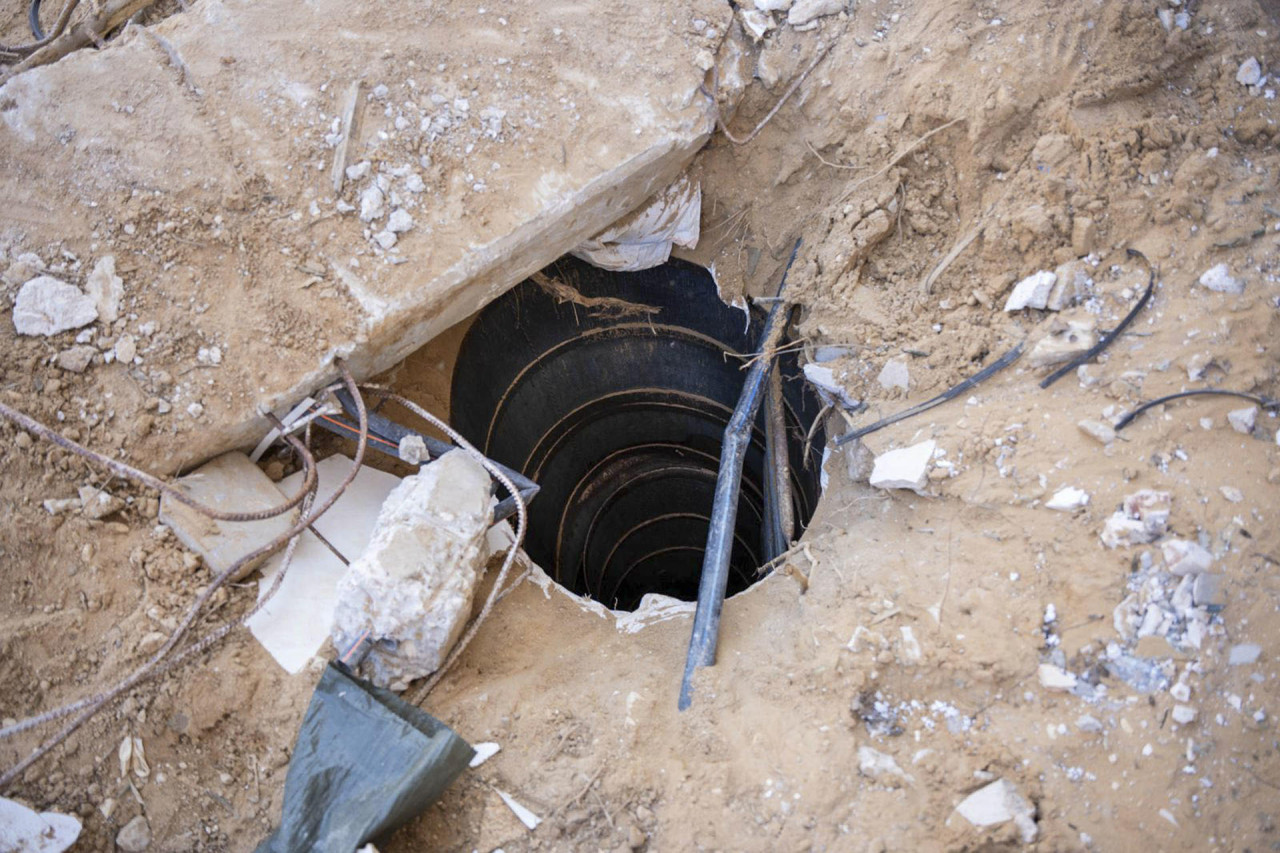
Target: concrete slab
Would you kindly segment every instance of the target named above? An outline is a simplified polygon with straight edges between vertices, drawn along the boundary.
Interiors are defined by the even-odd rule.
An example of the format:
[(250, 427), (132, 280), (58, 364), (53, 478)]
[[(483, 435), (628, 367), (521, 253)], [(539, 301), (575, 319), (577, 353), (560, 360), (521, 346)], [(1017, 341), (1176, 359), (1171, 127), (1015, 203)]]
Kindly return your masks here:
[[(214, 575), (224, 572), (237, 560), (281, 535), (298, 520), (298, 509), (294, 509), (269, 519), (251, 522), (227, 522), (214, 520), (165, 495), (160, 504), (159, 521), (169, 526), (181, 542), (201, 556)], [(241, 452), (230, 452), (214, 459), (195, 471), (177, 480), (174, 485), (202, 504), (226, 512), (250, 512), (280, 505), (283, 501), (281, 494), (267, 476)], [(261, 564), (260, 560), (246, 566), (233, 577), (233, 581), (240, 580)]]
[[(314, 534), (306, 532), (301, 537), (290, 569), (273, 599), (249, 621), (248, 626), (258, 640), (287, 672), (297, 675), (328, 640), (333, 620), (337, 584), (347, 568)], [(399, 477), (365, 466), (330, 510), (317, 521), (316, 529), (350, 561), (356, 560), (367, 548), (378, 514), (385, 499), (400, 481)], [(351, 459), (339, 454), (318, 462), (318, 502), (326, 499), (349, 472)], [(282, 554), (275, 554), (264, 567), (259, 587), (259, 601), (271, 586), (281, 566)], [(291, 492), (299, 487), (302, 477), (300, 472), (283, 479), (279, 485), (282, 491)]]
[[(698, 89), (732, 19), (724, 0), (660, 1), (644, 5), (511, 3), (485, 8), (465, 2), (356, 4), (327, 0), (206, 0), (150, 29), (133, 27), (104, 50), (84, 50), (0, 85), (0, 194), (12, 201), (0, 215), (0, 247), (12, 256), (59, 245), (84, 261), (67, 277), (80, 287), (98, 258), (113, 254), (124, 289), (120, 321), (102, 325), (98, 341), (129, 333), (137, 340), (137, 358), (89, 374), (124, 412), (149, 402), (156, 421), (136, 451), (154, 468), (172, 470), (232, 447), (245, 447), (267, 430), (259, 408), (280, 411), (334, 375), (333, 357), (346, 357), (359, 377), (380, 372), (532, 273), (636, 208), (679, 176), (713, 129), (710, 102)], [(335, 151), (346, 148), (341, 191), (334, 193)]]

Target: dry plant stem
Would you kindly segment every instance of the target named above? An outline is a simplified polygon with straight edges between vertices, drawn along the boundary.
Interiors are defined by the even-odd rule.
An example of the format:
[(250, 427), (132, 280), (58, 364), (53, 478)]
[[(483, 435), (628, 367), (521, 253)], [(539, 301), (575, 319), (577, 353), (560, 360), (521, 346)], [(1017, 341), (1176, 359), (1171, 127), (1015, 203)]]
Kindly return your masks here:
[(101, 35), (120, 27), (135, 15), (153, 4), (156, 0), (118, 0), (99, 14), (89, 17), (37, 51), (29, 55), (10, 70), (4, 79), (34, 68), (54, 62), (79, 49), (93, 43), (101, 42)]
[[(858, 189), (865, 184), (882, 176), (935, 135), (947, 129), (964, 120), (963, 118), (955, 118), (927, 132), (889, 160), (883, 167), (876, 172), (857, 181), (838, 198), (835, 203), (837, 205), (845, 201)], [(845, 166), (838, 164), (826, 163), (836, 168), (846, 169), (859, 168), (855, 166)]]
[(108, 470), (114, 475), (136, 482), (171, 498), (214, 520), (234, 522), (259, 521), (281, 515), (298, 505), (315, 488), (317, 477), (314, 460), (297, 439), (291, 439), (290, 443), (303, 454), (305, 475), (303, 483), (297, 494), (277, 507), (246, 513), (224, 512), (205, 506), (187, 495), (181, 490), (146, 472), (87, 448), (69, 439), (19, 411), (0, 402), (0, 416), (16, 424), (25, 430), (51, 442)]
[(769, 112), (765, 115), (750, 133), (744, 137), (738, 138), (731, 133), (722, 118), (718, 102), (713, 93), (718, 90), (719, 80), (718, 65), (713, 72), (713, 92), (709, 93), (703, 87), (702, 91), (710, 97), (714, 106), (717, 126), (730, 141), (737, 145), (747, 144), (757, 136), (786, 102), (791, 98), (805, 80), (825, 57), (832, 45), (828, 44), (821, 47), (807, 68), (795, 79)]
[[(368, 442), (368, 422), (367, 411), (355, 381), (344, 363), (338, 361), (337, 366), (348, 389), (356, 403), (359, 418), (360, 432), (355, 459), (347, 476), (334, 492), (315, 511), (303, 513), (297, 524), (271, 542), (246, 555), (218, 575), (192, 605), (181, 623), (162, 647), (144, 664), (112, 688), (89, 699), (50, 711), (0, 731), (0, 739), (36, 725), (59, 718), (82, 708), (83, 712), (19, 763), (0, 776), (0, 790), (4, 790), (28, 768), (73, 733), (103, 708), (137, 685), (166, 671), (179, 662), (207, 648), (242, 623), (242, 619), (216, 630), (163, 666), (164, 660), (185, 634), (216, 591), (220, 588), (246, 564), (272, 553), (292, 542), (317, 519), (330, 509), (354, 479), (362, 464)], [(268, 595), (243, 618), (247, 619), (259, 610), (279, 586), (288, 568), (285, 564)], [(292, 442), (314, 469), (314, 461), (308, 449), (296, 440)]]
[(81, 0), (69, 0), (64, 5), (54, 26), (43, 38), (30, 43), (18, 45), (0, 45), (0, 54), (17, 57), (30, 54), (51, 43), (62, 34), (69, 22), (72, 14)]
[(412, 704), (419, 705), (446, 674), (474, 637), (492, 609), (503, 589), (506, 578), (519, 550), (527, 528), (527, 508), (517, 488), (501, 470), (464, 438), (445, 423), (418, 405), (400, 395), (378, 388), (364, 386), (363, 390), (372, 395), (398, 403), (414, 414), (436, 427), (476, 460), (516, 498), (517, 525), (514, 540), (509, 547), (488, 598), (479, 613), (442, 664), (412, 696), (410, 700)]

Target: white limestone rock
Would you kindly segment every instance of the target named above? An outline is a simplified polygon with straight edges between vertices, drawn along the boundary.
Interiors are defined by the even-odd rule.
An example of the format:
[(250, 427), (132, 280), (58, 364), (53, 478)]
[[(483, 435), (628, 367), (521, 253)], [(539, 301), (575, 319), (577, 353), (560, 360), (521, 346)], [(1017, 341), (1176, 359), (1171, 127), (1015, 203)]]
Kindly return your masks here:
[(1064, 487), (1056, 492), (1044, 505), (1048, 509), (1066, 512), (1074, 512), (1085, 507), (1089, 503), (1090, 497), (1084, 490), (1074, 487)]
[(1004, 308), (1007, 313), (1028, 308), (1045, 309), (1048, 299), (1057, 281), (1057, 276), (1054, 272), (1041, 270), (1018, 282), (1011, 293)]
[(362, 672), (375, 683), (401, 691), (413, 680), (437, 670), (456, 641), (471, 613), (473, 596), (487, 556), (485, 534), (492, 520), (494, 502), (488, 472), (464, 451), (455, 450), (426, 465), (395, 488), (382, 506), (367, 550), (350, 565), (338, 585), (332, 637), (336, 648), (347, 649), (367, 630), (374, 649), (362, 665)]
[(936, 441), (928, 440), (908, 447), (891, 450), (876, 457), (875, 464), (870, 477), (870, 485), (884, 489), (909, 489), (919, 492), (926, 486), (936, 447)]
[(51, 336), (61, 332), (82, 327), (97, 319), (98, 311), (93, 299), (78, 288), (47, 275), (42, 275), (28, 281), (19, 290), (15, 303), (12, 318), (17, 334), (33, 336)]
[(1096, 420), (1086, 419), (1078, 422), (1077, 426), (1082, 433), (1089, 436), (1104, 445), (1110, 445), (1116, 440), (1116, 434), (1114, 428), (1109, 424)]
[(750, 9), (743, 7), (739, 7), (738, 11), (743, 29), (755, 42), (761, 41), (768, 32), (776, 27), (771, 15), (757, 9)]
[(788, 12), (787, 23), (793, 27), (800, 27), (820, 18), (836, 14), (844, 10), (847, 0), (795, 0)]
[(1251, 434), (1255, 427), (1258, 408), (1254, 406), (1230, 411), (1227, 416), (1228, 421), (1234, 430), (1243, 434)]
[(1241, 279), (1231, 276), (1227, 263), (1220, 263), (1205, 271), (1199, 278), (1200, 285), (1214, 292), (1233, 294), (1243, 293), (1245, 288), (1245, 282)]
[(1241, 63), (1236, 74), (1236, 81), (1242, 85), (1249, 86), (1254, 86), (1259, 84), (1262, 76), (1260, 63), (1256, 57), (1251, 56)]
[(401, 208), (397, 208), (390, 215), (387, 222), (387, 230), (398, 234), (409, 231), (414, 225), (414, 221), (412, 217), (408, 212)]
[(86, 282), (86, 292), (93, 301), (97, 310), (98, 318), (103, 323), (114, 323), (119, 317), (120, 305), (124, 294), (123, 279), (115, 273), (115, 258), (109, 254), (99, 259)]
[(375, 185), (370, 185), (359, 195), (359, 218), (365, 222), (371, 222), (382, 217), (384, 213), (384, 193)]
[(1038, 827), (1034, 819), (1035, 809), (1017, 790), (1010, 781), (998, 779), (966, 797), (956, 808), (957, 812), (973, 825), (980, 828), (1000, 824), (1011, 820), (1015, 822), (1023, 843), (1028, 844), (1034, 842), (1038, 834)]

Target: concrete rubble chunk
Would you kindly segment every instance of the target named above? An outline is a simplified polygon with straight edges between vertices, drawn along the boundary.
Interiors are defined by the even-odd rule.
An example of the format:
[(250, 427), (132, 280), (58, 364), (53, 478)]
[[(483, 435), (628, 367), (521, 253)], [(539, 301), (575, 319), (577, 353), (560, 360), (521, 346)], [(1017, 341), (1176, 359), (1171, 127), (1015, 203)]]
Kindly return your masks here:
[(1126, 496), (1120, 509), (1108, 518), (1101, 535), (1102, 542), (1109, 548), (1149, 543), (1156, 540), (1166, 532), (1172, 501), (1171, 493), (1147, 489)]
[(149, 848), (152, 840), (151, 829), (147, 820), (144, 816), (138, 815), (128, 822), (117, 834), (116, 841), (118, 848), (126, 853), (141, 853)]
[(1213, 562), (1212, 554), (1196, 542), (1178, 539), (1172, 539), (1161, 543), (1161, 551), (1168, 571), (1172, 574), (1180, 576), (1200, 573), (1208, 570)]
[(98, 520), (117, 512), (124, 508), (125, 504), (124, 500), (110, 494), (104, 490), (91, 486), (84, 486), (79, 489), (79, 498), (83, 514), (88, 518)]
[(398, 208), (390, 214), (387, 223), (387, 230), (396, 233), (401, 233), (406, 232), (413, 228), (414, 221), (411, 215), (403, 209)]
[[(158, 521), (171, 528), (181, 542), (201, 557), (215, 577), (225, 571), (237, 560), (286, 532), (297, 520), (297, 507), (266, 520), (246, 522), (215, 521), (165, 494), (161, 499)], [(226, 512), (251, 512), (279, 506), (284, 500), (268, 476), (242, 453), (235, 451), (216, 458), (175, 482), (174, 486), (202, 505)], [(242, 580), (259, 564), (260, 560), (241, 568), (231, 580)]]
[(1230, 273), (1227, 264), (1220, 263), (1205, 271), (1199, 278), (1200, 285), (1214, 292), (1233, 294), (1243, 293), (1245, 289), (1245, 282), (1241, 279), (1233, 277)]
[(790, 26), (797, 27), (803, 26), (820, 18), (836, 14), (844, 10), (847, 0), (795, 0), (788, 11), (787, 21)]
[(1069, 692), (1075, 688), (1079, 679), (1072, 673), (1056, 665), (1049, 663), (1043, 663), (1038, 666), (1037, 676), (1042, 686), (1048, 690)]
[(877, 456), (870, 478), (870, 485), (884, 489), (909, 489), (920, 493), (926, 484), (937, 444), (935, 440), (928, 440), (908, 447), (892, 450)]
[(1257, 406), (1253, 406), (1230, 411), (1227, 416), (1229, 423), (1235, 431), (1244, 434), (1250, 434), (1254, 431), (1258, 410)]
[(37, 812), (18, 802), (0, 796), (0, 851), (14, 851), (18, 853), (61, 853), (71, 847), (77, 840), (82, 830), (81, 822), (74, 817), (54, 812)]
[(1017, 826), (1021, 840), (1025, 845), (1034, 842), (1038, 834), (1038, 827), (1035, 821), (1035, 809), (1009, 780), (998, 779), (969, 795), (956, 807), (956, 811), (975, 827), (984, 828), (1013, 820)]
[(909, 369), (905, 361), (901, 359), (894, 359), (887, 362), (880, 372), (877, 378), (878, 383), (886, 390), (900, 389), (907, 392), (909, 385)]
[(750, 0), (756, 9), (765, 12), (787, 12), (793, 4), (795, 0)]
[(1028, 308), (1045, 309), (1050, 294), (1058, 279), (1054, 272), (1041, 270), (1023, 279), (1016, 284), (1007, 300), (1004, 309), (1007, 313)]
[(1056, 281), (1047, 298), (1045, 306), (1047, 310), (1059, 311), (1069, 307), (1086, 298), (1089, 294), (1092, 282), (1086, 263), (1081, 260), (1074, 260), (1061, 265), (1054, 271)]
[(1205, 572), (1195, 576), (1192, 594), (1194, 605), (1198, 607), (1203, 607), (1212, 612), (1220, 611), (1226, 606), (1225, 579), (1224, 575)]
[(32, 336), (51, 336), (61, 332), (82, 327), (91, 323), (99, 316), (93, 299), (74, 286), (47, 275), (42, 275), (28, 281), (20, 288), (14, 306), (12, 317), (17, 334)]
[(360, 667), (375, 684), (404, 690), (411, 681), (436, 671), (457, 639), (471, 613), (473, 595), (487, 557), (485, 534), (491, 523), (494, 503), (489, 475), (479, 463), (461, 449), (444, 454), (401, 482), (384, 501), (367, 550), (351, 563), (338, 585), (332, 637), (336, 648), (347, 649), (367, 631), (373, 650)]
[(1039, 368), (1063, 363), (1090, 349), (1098, 342), (1095, 320), (1089, 319), (1054, 320), (1049, 326), (1047, 332), (1038, 339), (1026, 357), (1030, 366)]
[(1071, 512), (1081, 509), (1088, 505), (1090, 497), (1084, 490), (1074, 487), (1066, 487), (1059, 490), (1045, 503), (1045, 507), (1052, 510)]
[(1236, 81), (1242, 85), (1249, 86), (1254, 86), (1259, 84), (1262, 78), (1261, 65), (1256, 57), (1250, 56), (1240, 64), (1235, 77)]
[(384, 213), (384, 196), (381, 190), (375, 185), (370, 185), (363, 190), (359, 197), (359, 218), (366, 223), (381, 218)]
[(1181, 704), (1176, 704), (1172, 710), (1171, 715), (1172, 719), (1177, 723), (1181, 725), (1186, 725), (1194, 721), (1197, 716), (1197, 710), (1192, 706)]
[(114, 323), (119, 317), (119, 309), (124, 294), (123, 279), (115, 273), (115, 256), (107, 255), (98, 260), (86, 281), (86, 292), (95, 304), (99, 320), (104, 323)]

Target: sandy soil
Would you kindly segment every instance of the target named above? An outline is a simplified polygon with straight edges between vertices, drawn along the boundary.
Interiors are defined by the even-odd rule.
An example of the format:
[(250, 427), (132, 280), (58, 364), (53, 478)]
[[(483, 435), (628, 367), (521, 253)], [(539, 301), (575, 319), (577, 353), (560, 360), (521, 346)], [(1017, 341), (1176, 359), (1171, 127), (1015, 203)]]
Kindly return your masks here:
[[(1152, 410), (1105, 446), (1076, 427), (1081, 419), (1106, 420), (1152, 397), (1204, 385), (1276, 395), (1280, 241), (1276, 100), (1236, 81), (1249, 56), (1272, 70), (1280, 25), (1274, 6), (1238, 0), (1170, 7), (1190, 14), (1188, 29), (1164, 29), (1152, 2), (1029, 4), (914, 2), (860, 4), (804, 33), (784, 27), (754, 46), (734, 28), (719, 49), (757, 77), (728, 121), (737, 135), (754, 126), (824, 45), (830, 53), (754, 141), (739, 147), (717, 134), (692, 168), (704, 185), (703, 241), (689, 256), (713, 267), (727, 299), (764, 293), (798, 235), (806, 241), (790, 290), (803, 307), (798, 333), (867, 411), (830, 417), (832, 436), (937, 394), (1026, 338), (1032, 344), (1067, 319), (1112, 329), (1145, 287), (1146, 271), (1125, 250), (1140, 249), (1157, 269), (1155, 297), (1099, 362), (1043, 391), (1027, 358), (960, 399), (866, 438), (872, 454), (933, 438), (944, 453), (923, 494), (869, 487), (857, 453), (835, 453), (828, 462), (829, 486), (792, 565), (728, 602), (718, 666), (699, 675), (695, 707), (681, 715), (674, 706), (690, 621), (683, 615), (628, 634), (561, 591), (528, 581), (505, 599), (426, 707), (472, 741), (498, 741), (503, 751), (455, 784), (440, 802), (382, 846), (384, 850), (664, 849), (921, 850), (1015, 849), (1025, 841), (1012, 821), (981, 831), (953, 811), (966, 795), (999, 777), (1032, 803), (1040, 849), (1265, 849), (1279, 844), (1280, 563), (1278, 419), (1261, 411), (1252, 435), (1227, 423), (1242, 401), (1195, 399)], [(155, 523), (155, 499), (3, 424), (0, 553), (7, 593), (0, 598), (0, 716), (17, 719), (91, 693), (142, 660), (210, 575)], [(243, 632), (95, 720), (5, 794), (85, 820), (83, 849), (109, 849), (120, 826), (144, 813), (160, 850), (248, 850), (275, 825), (290, 748), (316, 673), (290, 678)], [(1161, 543), (1107, 549), (1098, 538), (1109, 516), (1140, 488), (1168, 491), (1173, 501), (1165, 539), (1196, 540), (1212, 553), (1224, 596), (1196, 647), (1180, 622), (1134, 637), (1116, 610), (1171, 601), (1178, 580), (1162, 573)], [(122, 386), (110, 401), (85, 395), (85, 377), (51, 366), (47, 347), (24, 341), (0, 350), (0, 396), (102, 449), (130, 448), (156, 422), (143, 393)], [(1059, 312), (1001, 310), (1015, 281), (1081, 259), (1089, 291), (1082, 303)], [(439, 412), (445, 408), (455, 329), (387, 377)], [(99, 520), (46, 513), (42, 500), (67, 497), (91, 482), (131, 501), (123, 511)], [(210, 332), (258, 303), (208, 286)], [(144, 740), (150, 777), (122, 777), (115, 750), (126, 734)], [(207, 625), (242, 612), (256, 595), (252, 580), (227, 591)], [(1241, 294), (1214, 293), (1196, 282), (1219, 262), (1245, 283)], [(502, 788), (546, 820), (528, 833), (493, 791)], [(876, 378), (890, 358), (907, 363), (910, 389), (886, 391)], [(1088, 505), (1068, 513), (1044, 505), (1067, 486), (1087, 492)], [(39, 742), (29, 734), (0, 743), (0, 765), (9, 766)], [(153, 299), (141, 307), (165, 330), (186, 311)], [(234, 394), (238, 375), (209, 370), (209, 395)], [(1043, 664), (1078, 679), (1074, 693), (1043, 683)], [(1260, 645), (1256, 662), (1229, 665), (1232, 647)], [(926, 286), (938, 264), (976, 231), (980, 234)]]

